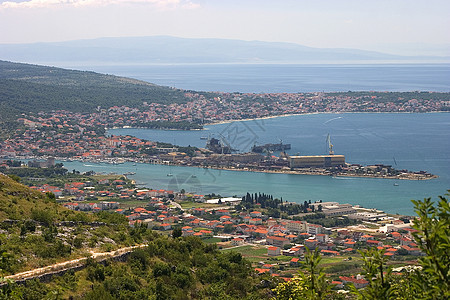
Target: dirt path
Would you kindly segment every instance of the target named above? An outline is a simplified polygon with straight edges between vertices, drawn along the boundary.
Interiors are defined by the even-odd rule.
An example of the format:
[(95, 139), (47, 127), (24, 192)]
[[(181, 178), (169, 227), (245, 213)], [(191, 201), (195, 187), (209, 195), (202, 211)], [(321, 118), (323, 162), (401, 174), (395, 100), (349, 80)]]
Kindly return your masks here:
[[(19, 273), (13, 275), (5, 276), (4, 279), (21, 280), (31, 278), (54, 272), (83, 265), (88, 258), (86, 257), (80, 258), (51, 265)], [(119, 256), (131, 251), (136, 248), (141, 248), (147, 246), (146, 244), (141, 244), (143, 245), (139, 245), (121, 248), (115, 251), (111, 252), (96, 252), (90, 251), (91, 256), (89, 257), (97, 260)]]

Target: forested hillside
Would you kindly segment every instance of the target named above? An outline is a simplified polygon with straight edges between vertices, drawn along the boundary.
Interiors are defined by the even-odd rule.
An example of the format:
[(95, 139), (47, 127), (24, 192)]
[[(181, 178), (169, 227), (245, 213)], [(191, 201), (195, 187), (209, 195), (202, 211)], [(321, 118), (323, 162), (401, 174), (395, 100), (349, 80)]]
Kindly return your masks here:
[[(239, 253), (219, 251), (215, 244), (205, 244), (198, 237), (174, 238), (161, 235), (143, 226), (130, 227), (125, 217), (119, 214), (104, 212), (89, 214), (67, 210), (55, 202), (53, 195), (43, 195), (24, 186), (6, 175), (0, 174), (0, 283), (0, 299), (66, 299), (70, 297), (77, 299), (143, 299), (149, 297), (153, 299), (263, 299), (280, 281), (266, 276), (262, 278), (271, 280), (261, 284), (262, 277), (256, 276), (249, 261), (245, 260)], [(87, 257), (92, 252), (106, 251), (113, 253), (117, 249), (137, 244), (149, 244), (141, 250), (135, 250), (125, 262), (106, 261), (102, 265), (93, 259), (87, 261), (86, 269), (76, 273), (71, 271), (61, 277), (57, 277), (48, 284), (33, 280), (21, 285), (9, 280), (4, 281), (4, 276), (82, 257)], [(71, 221), (63, 225), (60, 221)]]
[(16, 115), (23, 112), (33, 112), (62, 109), (77, 112), (89, 112), (98, 107), (106, 108), (124, 105), (131, 107), (141, 106), (143, 102), (168, 104), (173, 103), (183, 103), (187, 101), (182, 90), (156, 85), (128, 78), (106, 75), (90, 72), (69, 70), (58, 68), (0, 61), (0, 121), (10, 120)]
[[(0, 173), (0, 276), (13, 274), (37, 268), (58, 262), (87, 256), (88, 251), (109, 251), (143, 242), (147, 233), (128, 226), (128, 221), (123, 215), (103, 212), (94, 215), (70, 210), (57, 203), (53, 194), (45, 194), (31, 189), (17, 182), (8, 176)], [(71, 224), (66, 226), (64, 222)]]

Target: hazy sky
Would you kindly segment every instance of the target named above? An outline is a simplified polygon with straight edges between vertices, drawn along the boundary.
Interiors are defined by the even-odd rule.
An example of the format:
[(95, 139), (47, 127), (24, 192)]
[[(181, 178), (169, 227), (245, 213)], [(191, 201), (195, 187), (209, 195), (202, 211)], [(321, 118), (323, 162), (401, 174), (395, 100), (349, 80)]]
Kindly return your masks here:
[(58, 41), (104, 37), (167, 35), (182, 37), (223, 38), (250, 40), (291, 42), (313, 47), (336, 48), (354, 48), (402, 54), (427, 54), (450, 55), (450, 0), (444, 0), (256, 0), (22, 0), (6, 1), (0, 0), (0, 43), (20, 43)]

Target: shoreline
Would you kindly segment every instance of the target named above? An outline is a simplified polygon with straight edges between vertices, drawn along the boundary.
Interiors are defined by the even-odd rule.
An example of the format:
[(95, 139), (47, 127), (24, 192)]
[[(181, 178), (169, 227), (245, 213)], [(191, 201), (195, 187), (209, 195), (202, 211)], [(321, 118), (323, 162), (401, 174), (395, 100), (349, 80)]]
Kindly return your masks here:
[[(369, 174), (370, 175), (356, 174), (348, 174), (338, 173), (334, 174), (323, 170), (313, 170), (309, 169), (301, 170), (264, 170), (249, 168), (236, 168), (212, 166), (198, 166), (179, 164), (172, 164), (160, 163), (155, 160), (149, 161), (145, 159), (135, 159), (124, 157), (113, 160), (91, 160), (85, 159), (63, 158), (57, 158), (55, 159), (61, 162), (68, 161), (77, 161), (81, 163), (93, 163), (97, 164), (104, 163), (112, 165), (119, 165), (126, 162), (131, 163), (137, 163), (150, 165), (155, 164), (159, 165), (183, 167), (209, 169), (230, 171), (263, 173), (274, 174), (296, 175), (325, 176), (336, 178), (336, 177), (353, 178), (370, 178), (379, 179), (398, 180), (421, 181), (425, 181), (439, 178), (439, 175), (431, 174), (425, 176), (411, 172), (404, 175), (392, 176), (380, 175), (380, 176)], [(27, 159), (39, 159), (39, 157), (34, 157), (32, 158), (24, 158)]]
[[(418, 181), (429, 180), (439, 178), (438, 175), (431, 174), (428, 177), (424, 176), (414, 175), (414, 173), (409, 173), (414, 176), (418, 178), (407, 178), (407, 176), (375, 176), (369, 175), (347, 174), (337, 174), (325, 173), (321, 171), (313, 172), (309, 171), (291, 170), (265, 170), (245, 169), (241, 169), (222, 167), (224, 168), (216, 167), (203, 167), (203, 168), (219, 170), (247, 172), (265, 173), (276, 174), (299, 175), (322, 176), (336, 177), (353, 178), (370, 178), (379, 179), (402, 180)], [(178, 166), (185, 166), (183, 165), (175, 165)]]
[(220, 121), (208, 123), (205, 123), (204, 126), (216, 125), (225, 124), (236, 122), (241, 122), (263, 120), (277, 118), (281, 118), (295, 116), (313, 115), (324, 114), (417, 114), (440, 113), (450, 113), (450, 111), (441, 111), (419, 112), (359, 112), (344, 111), (340, 112), (317, 112), (299, 113), (285, 114), (270, 116), (256, 118), (238, 119)]
[[(344, 111), (339, 112), (319, 112), (297, 113), (292, 113), (260, 117), (255, 118), (235, 119), (218, 121), (206, 123), (202, 124), (203, 127), (216, 125), (227, 124), (235, 122), (243, 122), (263, 120), (277, 118), (281, 118), (295, 116), (313, 115), (324, 114), (422, 114), (445, 113), (450, 113), (450, 111), (441, 111), (419, 112), (400, 112), (396, 111), (390, 112), (362, 112)], [(134, 129), (147, 129), (151, 130), (172, 131), (204, 131), (209, 130), (205, 128), (201, 129), (191, 129), (187, 130), (172, 128), (156, 128), (140, 127), (125, 126), (121, 127), (104, 128), (107, 130)]]

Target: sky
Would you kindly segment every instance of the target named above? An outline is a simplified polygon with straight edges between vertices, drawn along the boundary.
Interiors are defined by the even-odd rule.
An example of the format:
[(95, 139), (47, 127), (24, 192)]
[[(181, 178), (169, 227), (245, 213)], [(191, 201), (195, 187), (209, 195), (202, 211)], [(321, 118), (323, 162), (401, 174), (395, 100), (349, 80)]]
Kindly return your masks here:
[(352, 48), (406, 55), (450, 55), (450, 1), (446, 0), (259, 0), (12, 0), (6, 1), (0, 0), (0, 43), (26, 43), (63, 41), (104, 37), (142, 36), (165, 35), (190, 38), (219, 38), (276, 42), (289, 42), (312, 47), (329, 48)]

